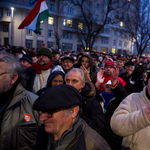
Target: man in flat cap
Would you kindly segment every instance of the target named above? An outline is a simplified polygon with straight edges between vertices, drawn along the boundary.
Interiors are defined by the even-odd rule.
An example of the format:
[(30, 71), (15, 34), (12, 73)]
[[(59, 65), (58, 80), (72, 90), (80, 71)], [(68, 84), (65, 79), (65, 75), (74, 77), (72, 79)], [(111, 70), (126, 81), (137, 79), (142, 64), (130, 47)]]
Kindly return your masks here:
[[(37, 150), (50, 150), (54, 149), (61, 150), (90, 150), (94, 149), (103, 150), (108, 150), (110, 149), (106, 141), (95, 131), (86, 124), (79, 116), (79, 110), (80, 102), (79, 100), (81, 97), (80, 93), (73, 87), (69, 85), (59, 85), (53, 87), (49, 89), (36, 100), (33, 107), (36, 111), (37, 110), (41, 111), (40, 120), (44, 122), (44, 124), (40, 127), (37, 140), (36, 145), (34, 149)], [(57, 91), (57, 94), (54, 93)]]
[(26, 89), (30, 91), (35, 93), (46, 86), (48, 77), (49, 77), (53, 64), (52, 63), (52, 58), (51, 51), (49, 49), (45, 48), (41, 48), (38, 52), (37, 54), (38, 60), (38, 61), (26, 70), (27, 75), (26, 79), (27, 79)]
[(65, 73), (66, 73), (73, 68), (74, 60), (72, 57), (68, 56), (65, 56), (61, 58), (62, 66), (63, 69)]

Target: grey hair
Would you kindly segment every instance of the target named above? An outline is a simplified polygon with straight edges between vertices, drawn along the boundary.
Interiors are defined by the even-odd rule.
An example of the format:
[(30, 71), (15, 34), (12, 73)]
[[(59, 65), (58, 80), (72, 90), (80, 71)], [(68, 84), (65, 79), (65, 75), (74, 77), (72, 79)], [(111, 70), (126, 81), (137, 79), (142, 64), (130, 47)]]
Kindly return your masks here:
[(17, 74), (18, 76), (18, 80), (20, 81), (24, 79), (23, 73), (23, 69), (20, 62), (14, 55), (4, 51), (1, 51), (0, 54), (0, 62), (5, 62), (8, 66), (7, 70), (9, 71), (11, 76), (14, 76), (12, 75)]
[(85, 82), (85, 78), (84, 73), (81, 69), (77, 68), (74, 68), (70, 70), (65, 76), (65, 83), (66, 81), (67, 76), (70, 72), (74, 71), (75, 72), (79, 72), (81, 75), (81, 83), (84, 83)]

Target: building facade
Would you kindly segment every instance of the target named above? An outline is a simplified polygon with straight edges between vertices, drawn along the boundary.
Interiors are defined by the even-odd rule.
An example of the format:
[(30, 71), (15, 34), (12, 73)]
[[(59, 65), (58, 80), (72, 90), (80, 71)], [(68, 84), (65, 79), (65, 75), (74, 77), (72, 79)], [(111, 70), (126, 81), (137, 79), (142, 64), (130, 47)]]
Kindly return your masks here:
[[(66, 50), (79, 51), (83, 51), (83, 49), (76, 34), (72, 29), (73, 21), (74, 16), (79, 12), (72, 7), (65, 6), (60, 9), (63, 11), (58, 11), (58, 6), (60, 10), (59, 4), (57, 0), (46, 1), (47, 3), (50, 14), (50, 17), (42, 21), (40, 27), (41, 31), (39, 34), (35, 34), (33, 31), (25, 29), (19, 30), (18, 27), (31, 10), (35, 4), (33, 4), (33, 0), (1, 0), (0, 3), (0, 45), (5, 45), (9, 44), (17, 46), (21, 46), (29, 48), (34, 47), (35, 49), (39, 48), (43, 46), (50, 48)], [(121, 54), (133, 53), (133, 46), (135, 45), (124, 36), (123, 21), (118, 24), (107, 24), (102, 32), (98, 36), (95, 40), (93, 48), (96, 51), (105, 53), (109, 52)], [(77, 26), (82, 29), (82, 22)], [(56, 35), (59, 40), (59, 43), (56, 39)], [(95, 16), (98, 17), (100, 16)]]

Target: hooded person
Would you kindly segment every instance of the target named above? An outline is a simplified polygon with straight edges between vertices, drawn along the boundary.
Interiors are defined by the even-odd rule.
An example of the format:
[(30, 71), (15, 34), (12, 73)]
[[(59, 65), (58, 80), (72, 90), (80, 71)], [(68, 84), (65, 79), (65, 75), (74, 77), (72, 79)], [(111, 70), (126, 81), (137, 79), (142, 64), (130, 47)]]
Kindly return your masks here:
[(95, 83), (96, 81), (96, 73), (93, 72), (93, 67), (92, 58), (89, 54), (85, 54), (83, 55), (79, 58), (78, 65), (80, 69), (84, 72), (86, 81), (92, 81), (92, 83)]

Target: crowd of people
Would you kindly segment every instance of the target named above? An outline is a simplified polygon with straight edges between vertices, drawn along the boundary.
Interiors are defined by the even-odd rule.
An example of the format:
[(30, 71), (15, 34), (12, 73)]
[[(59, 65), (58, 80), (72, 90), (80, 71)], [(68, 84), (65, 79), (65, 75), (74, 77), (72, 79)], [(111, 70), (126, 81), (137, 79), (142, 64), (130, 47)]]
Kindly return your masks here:
[(8, 46), (5, 48), (0, 48), (0, 94), (1, 98), (0, 103), (0, 150), (79, 150), (148, 150), (150, 146), (149, 142), (150, 136), (150, 54), (146, 55), (129, 55), (105, 54), (97, 52), (87, 52), (63, 51), (50, 49), (43, 47), (36, 51), (34, 48), (28, 49), (22, 47)]

